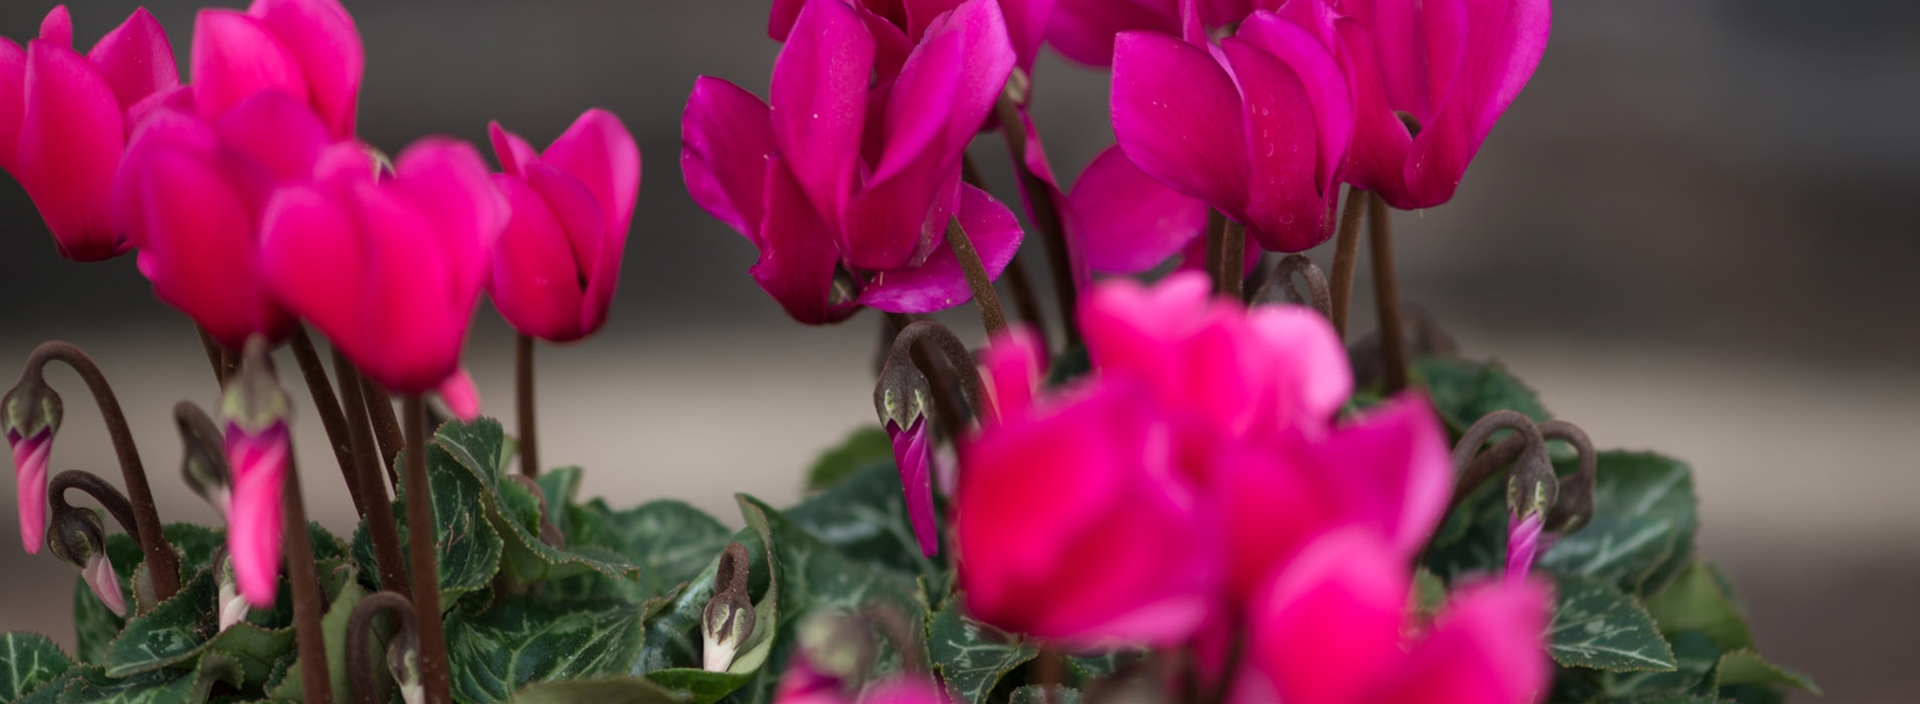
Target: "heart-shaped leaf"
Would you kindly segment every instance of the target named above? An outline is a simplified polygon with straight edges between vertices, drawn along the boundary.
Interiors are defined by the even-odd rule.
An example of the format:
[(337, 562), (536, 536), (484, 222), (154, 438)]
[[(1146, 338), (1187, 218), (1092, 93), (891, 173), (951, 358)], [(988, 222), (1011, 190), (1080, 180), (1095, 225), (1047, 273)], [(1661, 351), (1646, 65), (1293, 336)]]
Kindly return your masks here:
[(641, 607), (623, 601), (607, 600), (552, 603), (527, 595), (506, 599), (483, 613), (471, 614), (456, 611), (447, 619), (446, 631), (454, 695), (463, 702), (502, 702), (529, 683), (589, 678), (626, 671), (639, 652), (642, 634)]
[(1593, 518), (1584, 529), (1562, 538), (1541, 558), (1540, 565), (1562, 573), (1579, 574), (1611, 583), (1631, 594), (1646, 595), (1662, 589), (1692, 561), (1695, 535), (1698, 526), (1697, 505), (1690, 468), (1683, 462), (1652, 453), (1609, 451), (1598, 453)]
[(1668, 672), (1677, 669), (1673, 651), (1661, 635), (1651, 616), (1634, 600), (1606, 583), (1575, 575), (1558, 575), (1557, 599), (1549, 629), (1550, 643), (1549, 652), (1554, 661), (1564, 666), (1613, 671), (1639, 671)]
[(56, 680), (74, 666), (74, 662), (49, 638), (41, 634), (25, 632), (8, 632), (0, 635), (0, 702), (11, 703), (49, 682)]

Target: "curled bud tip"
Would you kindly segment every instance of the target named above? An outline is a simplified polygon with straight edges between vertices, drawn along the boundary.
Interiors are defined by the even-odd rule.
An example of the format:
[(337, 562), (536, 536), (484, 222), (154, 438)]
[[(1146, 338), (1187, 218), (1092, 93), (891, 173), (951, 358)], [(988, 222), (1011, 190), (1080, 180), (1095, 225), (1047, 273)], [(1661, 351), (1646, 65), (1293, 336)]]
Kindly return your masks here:
[(175, 416), (183, 447), (182, 476), (188, 486), (217, 510), (224, 519), (230, 515), (232, 487), (232, 479), (225, 446), (220, 432), (204, 411), (192, 403), (183, 401), (175, 407)]
[(462, 366), (435, 389), (451, 413), (462, 422), (472, 422), (478, 418), (481, 408), (481, 401), (478, 391), (467, 370)]
[(87, 558), (86, 564), (81, 570), (84, 581), (88, 584), (92, 592), (117, 616), (125, 617), (127, 609), (117, 574), (110, 562), (103, 554), (95, 554)]

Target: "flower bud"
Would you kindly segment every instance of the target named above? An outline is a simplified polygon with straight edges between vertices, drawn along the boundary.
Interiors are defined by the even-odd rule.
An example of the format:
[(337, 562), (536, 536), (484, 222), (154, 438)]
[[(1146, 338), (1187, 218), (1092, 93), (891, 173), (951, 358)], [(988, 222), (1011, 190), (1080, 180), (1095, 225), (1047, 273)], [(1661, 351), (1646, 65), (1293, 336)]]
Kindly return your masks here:
[(193, 491), (207, 501), (225, 518), (231, 510), (232, 479), (221, 435), (209, 417), (196, 405), (184, 401), (175, 406), (175, 415), (183, 446), (182, 475), (185, 482)]
[(240, 371), (226, 387), (221, 409), (225, 418), (225, 450), (233, 487), (227, 542), (241, 592), (254, 607), (270, 606), (276, 596), (284, 529), (282, 492), (292, 447), (288, 427), (290, 401), (273, 370), (264, 339), (257, 336), (249, 340)]
[(216, 561), (219, 566), (217, 573), (217, 606), (219, 618), (218, 631), (224, 631), (229, 627), (245, 619), (250, 609), (244, 597), (240, 594), (232, 561), (225, 555), (223, 551)]
[(0, 422), (13, 455), (17, 486), (18, 507), (23, 545), (28, 554), (36, 554), (45, 539), (48, 469), (51, 441), (60, 424), (63, 412), (61, 398), (35, 373), (27, 375), (0, 400)]
[(55, 513), (52, 529), (47, 536), (47, 546), (54, 556), (79, 570), (83, 579), (95, 595), (116, 615), (124, 616), (127, 610), (117, 574), (106, 556), (104, 541), (105, 533), (102, 519), (91, 510), (63, 510)]
[(1507, 496), (1509, 511), (1509, 525), (1506, 573), (1510, 581), (1522, 581), (1543, 549), (1541, 539), (1548, 512), (1555, 506), (1558, 490), (1558, 480), (1542, 447), (1539, 451), (1530, 450), (1522, 455), (1513, 468), (1508, 481)]
[(911, 428), (928, 416), (928, 409), (932, 401), (931, 387), (927, 379), (914, 364), (890, 360), (883, 370), (874, 392), (874, 402), (880, 421), (889, 428), (889, 432), (901, 432)]
[(748, 594), (749, 557), (743, 544), (733, 542), (721, 555), (715, 578), (716, 592), (707, 604), (702, 621), (703, 649), (703, 668), (709, 671), (724, 672), (729, 668), (735, 656), (753, 633), (757, 616)]
[(387, 663), (389, 671), (400, 693), (403, 704), (421, 704), (425, 701), (424, 682), (421, 672), (417, 633), (411, 628), (402, 628), (387, 644)]

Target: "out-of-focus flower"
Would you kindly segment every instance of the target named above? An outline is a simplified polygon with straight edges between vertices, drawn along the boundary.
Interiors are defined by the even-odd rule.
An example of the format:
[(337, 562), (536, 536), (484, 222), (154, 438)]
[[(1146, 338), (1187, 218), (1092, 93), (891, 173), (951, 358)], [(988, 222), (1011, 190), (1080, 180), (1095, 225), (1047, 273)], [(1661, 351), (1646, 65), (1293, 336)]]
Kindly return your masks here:
[(960, 163), (967, 143), (983, 123), (1016, 61), (998, 5), (991, 0), (968, 0), (932, 20), (917, 44), (909, 44), (898, 28), (840, 0), (812, 0), (798, 11), (789, 40), (776, 61), (767, 103), (723, 79), (698, 78), (684, 115), (682, 167), (690, 194), (706, 210), (744, 235), (761, 251), (752, 276), (797, 321), (816, 324), (840, 321), (863, 305), (901, 313), (935, 312), (970, 300), (971, 292), (944, 236), (950, 221), (957, 220), (976, 248), (990, 277), (999, 275), (1019, 245), (1020, 229), (1012, 213), (985, 193), (960, 182)]
[(145, 101), (173, 90), (179, 82), (170, 45), (159, 23), (142, 7), (105, 36), (84, 56), (72, 47), (73, 27), (65, 5), (54, 8), (44, 19), (39, 36), (24, 47), (0, 37), (0, 166), (16, 177), (38, 208), (62, 256), (79, 261), (100, 261), (128, 251), (131, 245), (108, 217), (110, 193), (128, 135)]
[(246, 357), (237, 376), (224, 386), (221, 414), (224, 419), (225, 450), (233, 484), (227, 535), (227, 546), (239, 592), (254, 607), (270, 607), (276, 596), (285, 528), (283, 490), (291, 457), (289, 422), (291, 402), (274, 373), (263, 339), (248, 343)]
[(1179, 192), (1200, 199), (1247, 228), (1250, 237), (1271, 251), (1300, 252), (1330, 239), (1335, 219), (1332, 212), (1353, 131), (1353, 102), (1345, 76), (1331, 49), (1331, 13), (1255, 13), (1239, 24), (1237, 33), (1214, 44), (1206, 39), (1195, 21), (1190, 23), (1184, 40), (1156, 32), (1124, 32), (1115, 41), (1112, 101), (1113, 123), (1120, 147), (1140, 170)]
[(404, 150), (396, 161), (392, 177), (376, 181), (375, 159), (358, 145), (336, 144), (321, 156), (314, 184), (282, 187), (270, 199), (263, 215), (260, 249), (262, 275), (281, 304), (315, 325), (372, 379), (398, 393), (420, 393), (437, 388), (457, 373), (463, 340), (487, 272), (488, 257), (508, 215), (506, 202), (493, 186), (482, 160), (470, 144), (430, 137)]
[(1250, 615), (1250, 661), (1259, 677), (1243, 678), (1235, 695), (1237, 701), (1357, 702), (1383, 704), (1473, 702), (1522, 704), (1540, 699), (1553, 671), (1541, 641), (1550, 599), (1544, 585), (1524, 581), (1474, 586), (1459, 590), (1427, 629), (1408, 628), (1410, 572), (1404, 559), (1392, 549), (1362, 532), (1335, 532), (1322, 537), (1274, 575), (1257, 600)]
[(602, 109), (587, 110), (543, 152), (536, 152), (524, 140), (495, 123), (490, 126), (494, 152), (505, 173), (494, 175), (494, 182), (510, 204), (511, 216), (494, 250), (488, 290), (501, 314), (521, 333), (557, 342), (576, 340), (597, 331), (605, 321), (616, 284), (641, 179), (641, 155), (631, 135), (615, 115)]
[[(1205, 238), (1196, 237), (1207, 227), (1209, 208), (1205, 202), (1171, 189), (1138, 169), (1117, 145), (1098, 154), (1073, 184), (1069, 200), (1083, 234), (1081, 238), (1088, 267), (1094, 271), (1128, 275), (1152, 269), (1175, 253), (1196, 244), (1204, 248)], [(1205, 260), (1203, 256), (1186, 256), (1186, 264), (1198, 267)], [(1248, 257), (1251, 264), (1259, 258)], [(1248, 246), (1258, 246), (1251, 239)]]
[(251, 335), (259, 334), (276, 343), (291, 334), (296, 320), (271, 296), (258, 264), (261, 214), (277, 187), (309, 183), (319, 158), (334, 142), (318, 117), (305, 105), (282, 92), (273, 89), (254, 94), (213, 121), (165, 106), (154, 111), (135, 132), (114, 187), (114, 218), (140, 250), (137, 263), (160, 299), (183, 311), (225, 347), (238, 351)]
[(1525, 86), (1542, 57), (1551, 27), (1551, 0), (1430, 0), (1423, 2), (1340, 0), (1337, 25), (1342, 62), (1352, 80), (1357, 126), (1346, 181), (1379, 194), (1392, 206), (1405, 209), (1432, 207), (1450, 200), (1468, 165), (1497, 120)]
[(37, 554), (44, 543), (48, 504), (48, 471), (51, 443), (63, 417), (63, 405), (59, 396), (36, 375), (24, 378), (0, 400), (0, 422), (11, 450), (16, 475), (17, 503), (23, 546), (28, 554)]
[(309, 106), (318, 115), (333, 139), (347, 139), (353, 136), (358, 94), (364, 67), (364, 51), (352, 18), (337, 0), (255, 0), (245, 12), (222, 8), (204, 8), (197, 16), (191, 54), (193, 104), (201, 115), (213, 121), (261, 91), (279, 91)]

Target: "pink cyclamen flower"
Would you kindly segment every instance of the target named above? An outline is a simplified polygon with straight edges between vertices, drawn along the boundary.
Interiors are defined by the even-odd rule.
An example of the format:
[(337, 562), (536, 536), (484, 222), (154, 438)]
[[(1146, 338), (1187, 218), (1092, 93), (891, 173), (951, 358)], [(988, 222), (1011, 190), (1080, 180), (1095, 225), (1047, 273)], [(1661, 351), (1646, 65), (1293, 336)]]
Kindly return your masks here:
[(232, 475), (233, 491), (228, 522), (227, 542), (239, 591), (255, 607), (270, 607), (276, 596), (285, 527), (282, 493), (286, 479), (290, 448), (290, 436), (284, 420), (256, 429), (250, 429), (230, 418), (225, 429), (226, 451)]
[(106, 35), (84, 56), (72, 47), (73, 28), (66, 6), (57, 6), (44, 19), (39, 37), (22, 46), (0, 37), (0, 167), (15, 176), (39, 209), (63, 257), (79, 261), (100, 261), (128, 251), (130, 244), (108, 218), (110, 192), (137, 106), (150, 97), (172, 90), (179, 82), (169, 42), (157, 21), (143, 7)]
[(605, 321), (619, 275), (622, 257), (641, 180), (641, 155), (630, 133), (617, 117), (602, 109), (587, 110), (542, 153), (496, 123), (490, 125), (494, 152), (504, 172), (494, 176), (495, 184), (510, 203), (511, 216), (494, 250), (488, 289), (500, 313), (521, 333), (555, 342), (574, 341), (598, 330)]
[(117, 616), (125, 616), (127, 612), (125, 598), (122, 592), (119, 576), (104, 552), (88, 556), (85, 566), (81, 568), (82, 579), (109, 610)]
[(901, 313), (933, 312), (966, 302), (972, 295), (944, 234), (956, 218), (976, 248), (990, 277), (999, 275), (1018, 247), (1021, 231), (1011, 212), (982, 191), (960, 183), (960, 164), (966, 145), (987, 117), (1016, 60), (997, 2), (969, 0), (934, 18), (917, 44), (909, 43), (898, 27), (842, 0), (810, 0), (797, 14), (791, 34), (775, 65), (767, 103), (723, 79), (698, 78), (684, 115), (682, 166), (689, 192), (703, 208), (747, 237), (761, 251), (751, 275), (797, 321), (816, 324), (841, 321), (863, 305)]
[(1112, 100), (1113, 122), (1120, 147), (1139, 169), (1173, 189), (1203, 201), (1240, 224), (1267, 250), (1299, 252), (1330, 239), (1335, 219), (1333, 211), (1353, 129), (1353, 105), (1346, 79), (1329, 46), (1331, 14), (1320, 14), (1304, 24), (1269, 12), (1257, 12), (1242, 21), (1236, 34), (1211, 45), (1194, 25), (1185, 40), (1154, 32), (1125, 32), (1115, 40)]
[(44, 545), (47, 515), (48, 470), (53, 428), (47, 427), (29, 436), (21, 436), (9, 427), (7, 434), (15, 468), (20, 527), (23, 546), (28, 554), (37, 554)]
[(923, 554), (930, 557), (938, 552), (940, 544), (936, 526), (932, 485), (932, 450), (925, 415), (914, 420), (909, 428), (901, 429), (896, 422), (888, 421), (885, 429), (889, 436), (905, 496), (906, 506), (916, 539)]
[[(1128, 31), (1151, 31), (1174, 36), (1182, 35), (1182, 0), (1059, 0), (1047, 31), (1047, 40), (1066, 58), (1086, 65), (1103, 67), (1112, 65), (1116, 34)], [(1188, 0), (1195, 4), (1198, 18), (1204, 27), (1211, 29), (1232, 26), (1256, 10), (1275, 11), (1287, 0)]]
[[(1046, 37), (1048, 22), (1054, 11), (1056, 0), (994, 0), (1000, 6), (1019, 68), (1031, 72), (1041, 44)], [(964, 0), (848, 0), (874, 18), (890, 24), (902, 31), (907, 42), (918, 43), (939, 16), (956, 8)], [(777, 41), (787, 41), (802, 9), (809, 0), (774, 0), (769, 18), (769, 36)]]
[[(1209, 208), (1205, 202), (1167, 187), (1136, 167), (1117, 144), (1098, 154), (1075, 182), (1067, 199), (1083, 234), (1081, 240), (1088, 268), (1104, 273), (1131, 274), (1152, 269), (1183, 248), (1204, 247), (1206, 239), (1197, 237), (1207, 227)], [(1186, 262), (1198, 269), (1205, 257), (1187, 256)], [(1249, 238), (1247, 245), (1257, 248), (1258, 244)], [(1247, 258), (1250, 264), (1257, 262), (1257, 256)]]
[(310, 106), (336, 140), (353, 136), (358, 95), (364, 67), (364, 51), (353, 20), (337, 0), (255, 0), (245, 12), (222, 8), (205, 8), (197, 15), (191, 54), (193, 104), (203, 117), (214, 120), (263, 90), (278, 90)]
[(225, 347), (238, 351), (250, 335), (259, 334), (276, 343), (291, 334), (296, 320), (271, 296), (258, 268), (258, 244), (262, 211), (277, 187), (309, 183), (321, 154), (334, 142), (321, 120), (306, 105), (276, 90), (253, 95), (214, 121), (166, 106), (153, 111), (135, 132), (114, 188), (114, 218), (139, 248), (138, 268), (153, 284), (157, 297), (183, 311)]
[(1344, 16), (1337, 22), (1342, 60), (1352, 81), (1357, 126), (1346, 179), (1356, 186), (1380, 193), (1391, 206), (1406, 209), (1432, 207), (1449, 201), (1470, 162), (1495, 123), (1527, 83), (1544, 53), (1551, 27), (1551, 0), (1432, 0), (1422, 3), (1364, 0), (1341, 0), (1338, 7)]
[(1156, 413), (1147, 393), (1125, 378), (1103, 378), (983, 428), (965, 446), (954, 520), (960, 584), (970, 614), (995, 626), (1059, 643), (1084, 646), (1121, 643), (1175, 643), (1189, 635), (1205, 614), (1216, 572), (1210, 553), (1193, 548), (1205, 544), (1204, 525), (1192, 484), (1176, 470), (1170, 425)]
[(457, 373), (464, 337), (487, 272), (488, 256), (507, 218), (507, 204), (495, 188), (480, 157), (469, 143), (430, 137), (401, 152), (391, 177), (377, 178), (374, 159), (356, 144), (337, 144), (322, 155), (314, 184), (280, 188), (269, 201), (263, 216), (260, 248), (262, 273), (280, 303), (316, 326), (372, 379), (398, 393), (422, 393), (442, 385)]
[(1239, 701), (1343, 702), (1397, 704), (1472, 702), (1521, 704), (1540, 700), (1553, 672), (1542, 641), (1551, 599), (1544, 585), (1526, 581), (1473, 586), (1459, 590), (1428, 628), (1408, 628), (1411, 574), (1404, 557), (1362, 532), (1335, 532), (1322, 537), (1271, 579), (1250, 612), (1249, 660), (1257, 677), (1242, 678), (1234, 698)]

